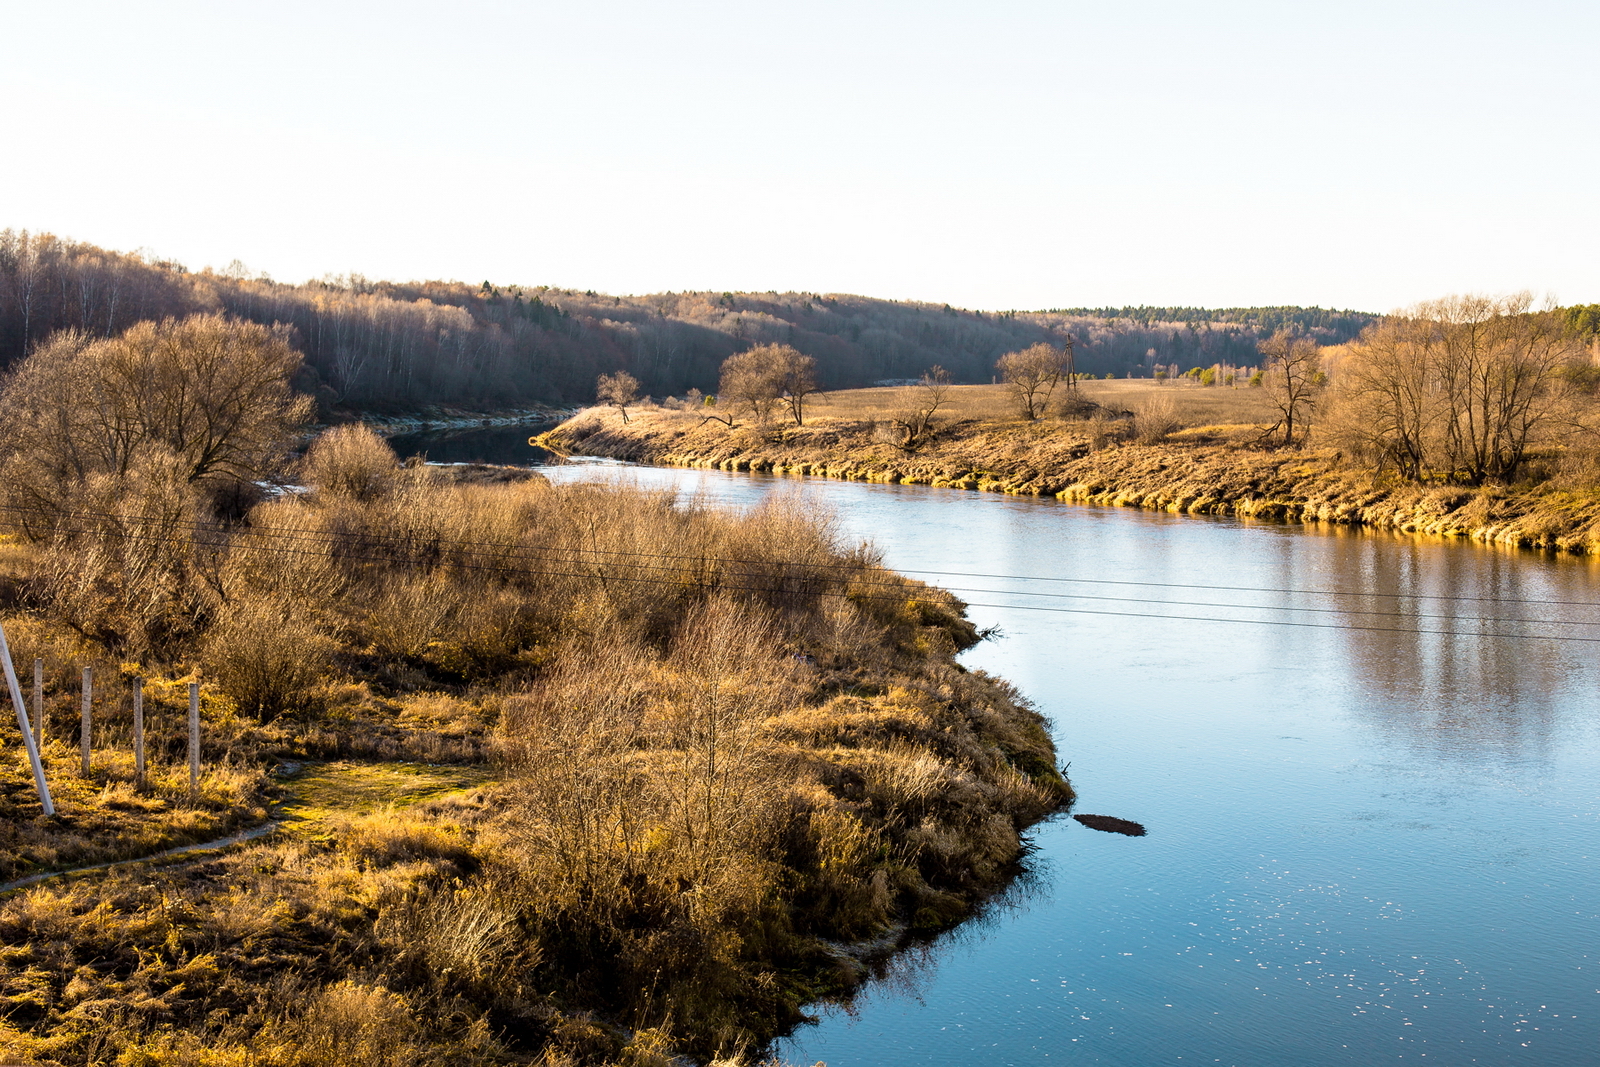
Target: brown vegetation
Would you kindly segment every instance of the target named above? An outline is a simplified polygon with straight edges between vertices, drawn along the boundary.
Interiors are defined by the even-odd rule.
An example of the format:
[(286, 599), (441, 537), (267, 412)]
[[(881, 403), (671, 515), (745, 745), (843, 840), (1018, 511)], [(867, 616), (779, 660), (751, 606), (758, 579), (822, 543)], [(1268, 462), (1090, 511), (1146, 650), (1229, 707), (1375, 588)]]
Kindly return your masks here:
[[(279, 837), (183, 864), (40, 883), (0, 900), (0, 1054), (43, 1064), (664, 1064), (678, 1051), (739, 1058), (799, 1019), (807, 1001), (846, 994), (863, 975), (833, 941), (949, 926), (1001, 885), (1021, 851), (1020, 831), (1070, 798), (1041, 719), (1002, 683), (962, 670), (952, 655), (978, 638), (953, 596), (895, 575), (792, 500), (737, 514), (621, 485), (555, 486), (527, 472), (491, 485), (400, 462), (370, 429), (334, 429), (313, 442), (296, 476), (311, 487), (244, 505), (204, 491), (171, 456), (60, 476), (50, 507), (17, 501), (0, 554), (0, 605), (19, 660), (46, 659), (52, 712), (44, 751), (61, 815), (43, 817), (23, 760), (7, 760), (0, 777), (0, 828), (9, 844), (3, 877), (148, 854), (264, 821), (273, 799), (299, 796)], [(354, 758), (495, 765), (480, 792), (406, 808), (321, 813), (322, 833), (304, 833), (308, 785), (279, 786), (265, 773), (275, 762)], [(87, 663), (101, 680), (91, 774), (73, 770), (73, 672)], [(206, 774), (197, 800), (186, 798), (181, 693), (202, 678)], [(153, 768), (144, 792), (132, 785), (127, 682), (144, 675)], [(72, 439), (56, 437), (11, 452), (47, 460)]]
[[(1030, 422), (1016, 417), (1003, 386), (954, 386), (937, 432), (910, 445), (895, 426), (917, 388), (856, 390), (828, 395), (811, 425), (762, 434), (727, 430), (668, 411), (654, 412), (627, 430), (589, 411), (544, 436), (556, 448), (649, 463), (798, 474), (1053, 496), (1074, 501), (1284, 521), (1338, 523), (1578, 552), (1600, 552), (1600, 473), (1585, 400), (1573, 382), (1584, 383), (1583, 362), (1563, 366), (1561, 391), (1539, 394), (1569, 404), (1561, 418), (1544, 422), (1546, 429), (1564, 428), (1561, 439), (1544, 438), (1530, 453), (1519, 482), (1464, 485), (1441, 479), (1414, 481), (1371, 467), (1363, 453), (1322, 446), (1288, 450), (1262, 446), (1283, 413), (1267, 388), (1202, 386), (1198, 381), (1083, 381), (1078, 386), (1094, 408)], [(1337, 351), (1331, 357), (1334, 398), (1321, 431), (1331, 441), (1340, 417), (1338, 369), (1348, 357)]]
[(298, 384), (326, 409), (338, 407), (364, 412), (407, 410), (434, 404), (499, 407), (589, 401), (599, 374), (625, 370), (654, 396), (714, 390), (723, 360), (752, 346), (787, 345), (816, 361), (816, 376), (827, 389), (860, 386), (884, 379), (913, 378), (938, 363), (960, 382), (988, 382), (996, 357), (1040, 342), (1059, 346), (1068, 334), (1076, 339), (1078, 370), (1149, 377), (1155, 364), (1253, 363), (1255, 343), (1289, 321), (1328, 344), (1351, 339), (1372, 317), (1355, 313), (1293, 308), (1115, 308), (988, 312), (840, 294), (688, 292), (622, 296), (544, 286), (438, 281), (388, 282), (351, 275), (295, 284), (278, 283), (235, 262), (222, 270), (189, 271), (180, 264), (123, 254), (44, 234), (0, 230), (0, 369), (14, 363), (59, 329), (73, 329), (95, 338), (111, 337), (142, 321), (220, 312), (266, 326), (286, 324), (307, 360)]

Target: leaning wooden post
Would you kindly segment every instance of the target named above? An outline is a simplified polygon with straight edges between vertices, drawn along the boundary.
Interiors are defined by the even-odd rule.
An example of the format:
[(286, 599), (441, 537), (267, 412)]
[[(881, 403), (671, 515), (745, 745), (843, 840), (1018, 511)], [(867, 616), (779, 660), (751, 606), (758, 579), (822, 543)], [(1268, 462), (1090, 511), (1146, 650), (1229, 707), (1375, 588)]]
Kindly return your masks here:
[(0, 660), (3, 660), (5, 677), (35, 780), (36, 788), (45, 816), (54, 816), (55, 810), (39, 755), (39, 750), (30, 727), (19, 683), (4, 632), (3, 623), (0, 623)]
[(190, 800), (197, 799), (200, 769), (200, 687), (198, 682), (190, 682), (189, 687), (189, 758), (190, 780)]
[(81, 735), (80, 739), (81, 761), (81, 775), (86, 778), (91, 776), (91, 711), (92, 707), (93, 671), (92, 667), (84, 667), (82, 673)]
[(143, 691), (144, 679), (136, 676), (133, 680), (133, 721), (135, 760), (135, 788), (140, 791), (144, 791), (146, 775), (144, 724)]
[(41, 657), (34, 660), (33, 715), (33, 727), (35, 746), (42, 749), (45, 730), (44, 720), (45, 714), (43, 697), (44, 661)]

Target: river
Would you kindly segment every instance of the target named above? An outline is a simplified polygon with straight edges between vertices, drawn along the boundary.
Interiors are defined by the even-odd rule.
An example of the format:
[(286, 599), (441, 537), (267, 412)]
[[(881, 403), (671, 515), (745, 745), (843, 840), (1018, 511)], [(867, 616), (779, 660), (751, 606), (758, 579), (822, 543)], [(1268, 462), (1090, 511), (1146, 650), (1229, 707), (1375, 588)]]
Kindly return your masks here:
[[(976, 624), (1003, 632), (964, 655), (964, 663), (1010, 678), (1053, 720), (1058, 750), (1080, 795), (1076, 810), (1143, 822), (1144, 838), (1097, 832), (1062, 817), (1036, 828), (1026, 876), (981, 919), (902, 957), (848, 1008), (826, 1008), (775, 1050), (789, 1063), (840, 1066), (1081, 1064), (1309, 1067), (1398, 1063), (1588, 1065), (1600, 1062), (1600, 667), (1600, 565), (1593, 561), (1404, 537), (1151, 513), (948, 490), (684, 470), (625, 468), (626, 477), (744, 506), (771, 492), (802, 492), (850, 538), (871, 538), (893, 566), (960, 592)], [(544, 468), (554, 480), (618, 476), (616, 464), (574, 463)]]

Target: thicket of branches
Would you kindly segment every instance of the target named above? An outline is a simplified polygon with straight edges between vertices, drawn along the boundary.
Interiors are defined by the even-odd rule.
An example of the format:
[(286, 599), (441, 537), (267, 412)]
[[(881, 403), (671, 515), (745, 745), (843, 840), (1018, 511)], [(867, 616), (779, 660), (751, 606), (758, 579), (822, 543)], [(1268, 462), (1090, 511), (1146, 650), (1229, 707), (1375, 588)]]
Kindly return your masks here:
[(1380, 470), (1391, 469), (1411, 480), (1439, 479), (1471, 485), (1516, 479), (1534, 448), (1551, 444), (1590, 446), (1595, 434), (1594, 369), (1582, 323), (1566, 310), (1534, 309), (1529, 293), (1505, 297), (1455, 296), (1420, 304), (1371, 326), (1333, 362), (1328, 415), (1320, 436)]

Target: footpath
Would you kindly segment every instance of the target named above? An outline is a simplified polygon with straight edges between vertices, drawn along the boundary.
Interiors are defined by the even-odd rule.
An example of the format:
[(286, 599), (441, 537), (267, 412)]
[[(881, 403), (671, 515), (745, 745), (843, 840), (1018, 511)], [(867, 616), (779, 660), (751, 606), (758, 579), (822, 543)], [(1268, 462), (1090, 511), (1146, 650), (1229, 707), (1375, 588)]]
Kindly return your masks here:
[(210, 855), (280, 832), (314, 840), (328, 839), (334, 818), (368, 814), (381, 808), (399, 809), (485, 785), (492, 779), (487, 767), (469, 766), (342, 761), (285, 765), (279, 769), (287, 795), (275, 805), (267, 822), (208, 842), (181, 845), (142, 856), (36, 873), (0, 885), (0, 896), (47, 881), (85, 876), (115, 869), (179, 866), (208, 859)]

